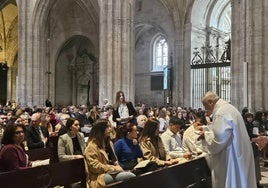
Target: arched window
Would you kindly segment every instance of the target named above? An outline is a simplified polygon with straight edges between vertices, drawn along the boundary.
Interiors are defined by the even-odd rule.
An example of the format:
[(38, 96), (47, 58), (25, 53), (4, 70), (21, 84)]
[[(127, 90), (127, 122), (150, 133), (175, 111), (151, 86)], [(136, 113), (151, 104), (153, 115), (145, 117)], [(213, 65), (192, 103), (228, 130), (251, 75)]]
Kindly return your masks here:
[(163, 68), (167, 66), (168, 64), (168, 45), (166, 39), (162, 36), (158, 36), (160, 37), (157, 37), (154, 43), (153, 48), (153, 64), (152, 71), (163, 71)]

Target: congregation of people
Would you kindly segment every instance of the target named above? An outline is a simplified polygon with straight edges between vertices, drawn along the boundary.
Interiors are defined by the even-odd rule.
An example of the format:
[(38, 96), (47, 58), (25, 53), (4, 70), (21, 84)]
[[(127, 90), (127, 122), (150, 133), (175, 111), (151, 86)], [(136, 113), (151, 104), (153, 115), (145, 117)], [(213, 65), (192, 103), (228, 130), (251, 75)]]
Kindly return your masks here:
[[(260, 172), (258, 168), (260, 153), (266, 146), (265, 136), (268, 131), (268, 112), (262, 112), (250, 113), (247, 109), (243, 110), (241, 117), (244, 123), (234, 121), (231, 126), (217, 114), (218, 102), (224, 103), (226, 108), (236, 113), (233, 107), (228, 106), (218, 98), (211, 100), (205, 95), (203, 99), (204, 109), (196, 109), (166, 106), (160, 107), (150, 107), (143, 104), (133, 105), (131, 101), (126, 101), (123, 91), (118, 91), (115, 96), (116, 102), (112, 106), (106, 98), (103, 106), (88, 106), (84, 105), (78, 106), (73, 105), (54, 108), (50, 101), (46, 99), (44, 107), (24, 108), (18, 105), (16, 106), (0, 105), (0, 173), (14, 170), (18, 170), (32, 167), (32, 162), (28, 158), (26, 151), (41, 148), (56, 147), (59, 162), (83, 158), (85, 162), (85, 168), (87, 175), (87, 187), (104, 187), (110, 183), (135, 177), (147, 172), (186, 162), (199, 157), (207, 157), (209, 166), (212, 171), (212, 187), (227, 187), (231, 185), (240, 185), (240, 187), (256, 187), (260, 179)], [(253, 172), (246, 171), (252, 165), (245, 166), (245, 162), (251, 162), (251, 154), (242, 165), (229, 148), (233, 141), (227, 140), (232, 137), (243, 138), (247, 143), (241, 143), (243, 152), (254, 153)], [(227, 178), (228, 172), (237, 172), (231, 168), (240, 168), (240, 173), (244, 171), (250, 180), (243, 179), (242, 175), (236, 178), (241, 179), (241, 183)], [(239, 162), (233, 166), (230, 162), (226, 163), (222, 160), (235, 160)], [(215, 124), (221, 124), (221, 130), (210, 127)], [(233, 145), (235, 152), (241, 149), (240, 145)], [(215, 169), (222, 167), (217, 162), (228, 166), (220, 170)], [(231, 122), (233, 117), (223, 113)], [(57, 143), (51, 142), (51, 138), (57, 138)], [(234, 155), (227, 159), (225, 155)], [(142, 166), (138, 166), (142, 162), (147, 162)], [(232, 127), (234, 125), (240, 128)], [(215, 95), (207, 95), (210, 97)], [(248, 134), (244, 134), (248, 130)]]

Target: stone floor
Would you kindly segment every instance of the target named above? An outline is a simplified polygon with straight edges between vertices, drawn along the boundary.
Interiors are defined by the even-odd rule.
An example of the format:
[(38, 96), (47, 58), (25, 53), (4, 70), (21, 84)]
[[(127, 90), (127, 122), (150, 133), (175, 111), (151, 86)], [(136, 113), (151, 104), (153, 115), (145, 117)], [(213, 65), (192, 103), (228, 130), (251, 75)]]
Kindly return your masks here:
[(260, 182), (260, 183), (264, 188), (268, 188), (268, 167), (264, 167), (263, 162), (261, 162), (261, 172), (262, 178)]

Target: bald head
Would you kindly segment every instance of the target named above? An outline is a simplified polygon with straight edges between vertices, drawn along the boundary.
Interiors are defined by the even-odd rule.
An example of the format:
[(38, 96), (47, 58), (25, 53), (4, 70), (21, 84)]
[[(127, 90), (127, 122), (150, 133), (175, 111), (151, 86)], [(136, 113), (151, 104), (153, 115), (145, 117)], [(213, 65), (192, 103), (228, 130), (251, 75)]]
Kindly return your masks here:
[(216, 103), (220, 98), (217, 94), (211, 91), (207, 91), (209, 92), (205, 93), (202, 99), (202, 101), (203, 105), (207, 104), (211, 102)]
[(41, 113), (34, 113), (31, 117), (31, 122), (33, 127), (38, 127), (40, 125), (41, 119)]
[(220, 98), (218, 95), (210, 91), (208, 92), (203, 96), (202, 101), (203, 104), (208, 114), (214, 113), (213, 112), (215, 105)]

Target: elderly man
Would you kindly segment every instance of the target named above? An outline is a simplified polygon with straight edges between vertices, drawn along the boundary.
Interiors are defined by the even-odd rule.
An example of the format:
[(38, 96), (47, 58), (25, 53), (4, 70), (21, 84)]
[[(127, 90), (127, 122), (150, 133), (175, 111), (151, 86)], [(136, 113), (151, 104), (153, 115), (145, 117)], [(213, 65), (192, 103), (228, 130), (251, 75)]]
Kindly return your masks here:
[(26, 137), (27, 145), (29, 149), (40, 148), (44, 148), (48, 146), (49, 133), (47, 128), (43, 126), (40, 126), (41, 120), (41, 114), (39, 113), (34, 113), (31, 117), (31, 123), (29, 127), (27, 127), (26, 132)]
[(223, 100), (213, 92), (208, 92), (202, 97), (202, 102), (206, 110), (210, 113), (212, 113), (213, 121), (212, 123), (205, 132), (204, 136), (209, 154), (208, 163), (211, 168), (212, 178), (212, 183), (214, 188), (229, 188), (233, 187), (238, 188), (254, 188), (257, 186), (256, 182), (254, 160), (253, 153), (250, 141), (247, 135), (247, 131), (242, 117), (238, 110), (234, 106)]

